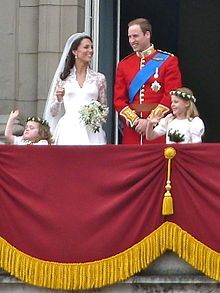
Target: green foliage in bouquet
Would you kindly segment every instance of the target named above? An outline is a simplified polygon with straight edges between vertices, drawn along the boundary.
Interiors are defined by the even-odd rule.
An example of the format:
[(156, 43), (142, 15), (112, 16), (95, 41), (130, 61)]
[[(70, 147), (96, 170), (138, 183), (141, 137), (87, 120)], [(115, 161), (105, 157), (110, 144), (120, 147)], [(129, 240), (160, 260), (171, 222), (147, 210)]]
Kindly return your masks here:
[(168, 136), (170, 140), (170, 141), (178, 143), (181, 142), (183, 142), (185, 137), (184, 138), (184, 134), (182, 134), (177, 130), (176, 130), (172, 132), (172, 130), (171, 128), (168, 132)]

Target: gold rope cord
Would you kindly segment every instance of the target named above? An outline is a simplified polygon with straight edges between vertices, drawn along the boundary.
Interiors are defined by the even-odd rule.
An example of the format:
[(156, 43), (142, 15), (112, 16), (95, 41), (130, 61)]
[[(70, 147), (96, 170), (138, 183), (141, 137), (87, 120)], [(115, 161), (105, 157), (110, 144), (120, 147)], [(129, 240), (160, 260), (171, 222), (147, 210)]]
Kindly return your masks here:
[(162, 206), (162, 215), (170, 215), (174, 214), (173, 204), (173, 200), (170, 190), (171, 192), (171, 160), (175, 157), (176, 153), (176, 151), (173, 147), (169, 147), (164, 149), (164, 157), (168, 160), (167, 169), (167, 178), (166, 185), (165, 187), (166, 191), (164, 195)]

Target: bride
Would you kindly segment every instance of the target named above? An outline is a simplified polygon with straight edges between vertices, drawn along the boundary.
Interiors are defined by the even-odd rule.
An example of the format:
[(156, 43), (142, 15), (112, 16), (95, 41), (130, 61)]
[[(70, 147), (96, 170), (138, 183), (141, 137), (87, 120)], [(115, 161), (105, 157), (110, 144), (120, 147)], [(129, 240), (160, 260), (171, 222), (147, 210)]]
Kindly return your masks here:
[(44, 113), (44, 117), (49, 123), (54, 140), (54, 144), (61, 145), (95, 145), (106, 144), (106, 136), (104, 131), (101, 126), (98, 132), (93, 132), (91, 128), (80, 119), (80, 111), (82, 107), (96, 100), (105, 105), (107, 104), (106, 89), (106, 77), (101, 73), (93, 71), (89, 66), (93, 55), (93, 46), (92, 39), (84, 33), (76, 33), (67, 40), (60, 62), (56, 71), (50, 88)]

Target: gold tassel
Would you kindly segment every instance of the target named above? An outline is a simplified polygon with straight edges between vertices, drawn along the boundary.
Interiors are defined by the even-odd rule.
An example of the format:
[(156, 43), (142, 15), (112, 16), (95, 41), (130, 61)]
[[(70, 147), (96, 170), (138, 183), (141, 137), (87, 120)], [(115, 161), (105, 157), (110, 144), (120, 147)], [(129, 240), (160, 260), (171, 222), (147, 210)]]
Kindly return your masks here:
[(171, 162), (172, 158), (174, 158), (176, 154), (176, 150), (172, 147), (167, 147), (169, 148), (165, 148), (164, 153), (165, 158), (168, 159), (167, 174), (167, 180), (166, 185), (165, 187), (166, 191), (164, 195), (162, 206), (162, 215), (171, 215), (174, 213), (173, 204), (173, 199), (170, 191), (171, 189), (171, 182), (170, 178), (171, 174)]
[(168, 191), (167, 191), (164, 196), (163, 200), (162, 209), (162, 215), (172, 215), (174, 213), (173, 206), (173, 199), (170, 192)]

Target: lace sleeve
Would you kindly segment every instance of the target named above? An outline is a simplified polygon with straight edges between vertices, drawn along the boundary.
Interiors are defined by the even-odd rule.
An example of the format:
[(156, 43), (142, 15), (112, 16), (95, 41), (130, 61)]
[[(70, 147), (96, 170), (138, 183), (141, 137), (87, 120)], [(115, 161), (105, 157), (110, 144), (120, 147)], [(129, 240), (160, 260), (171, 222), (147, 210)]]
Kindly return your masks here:
[(54, 79), (50, 88), (47, 100), (45, 107), (44, 114), (43, 116), (49, 123), (50, 128), (52, 133), (53, 133), (59, 120), (62, 116), (64, 113), (64, 109), (63, 102), (58, 102), (57, 98), (55, 94), (56, 88), (58, 83), (60, 79), (59, 78), (57, 79), (58, 78)]
[(62, 108), (63, 101), (61, 102), (57, 101), (57, 99), (54, 99), (54, 100), (51, 104), (50, 108), (51, 114), (53, 117), (57, 116), (60, 111)]
[[(56, 95), (54, 90), (54, 92), (51, 100), (50, 109), (50, 110), (52, 117), (57, 116), (61, 109), (63, 102), (64, 101), (60, 102), (58, 101)], [(55, 89), (57, 88), (58, 84), (60, 81), (60, 79), (58, 79), (56, 83)]]
[(98, 101), (103, 104), (107, 105), (107, 85), (105, 76), (103, 74), (99, 73), (98, 78), (98, 86), (99, 92)]

